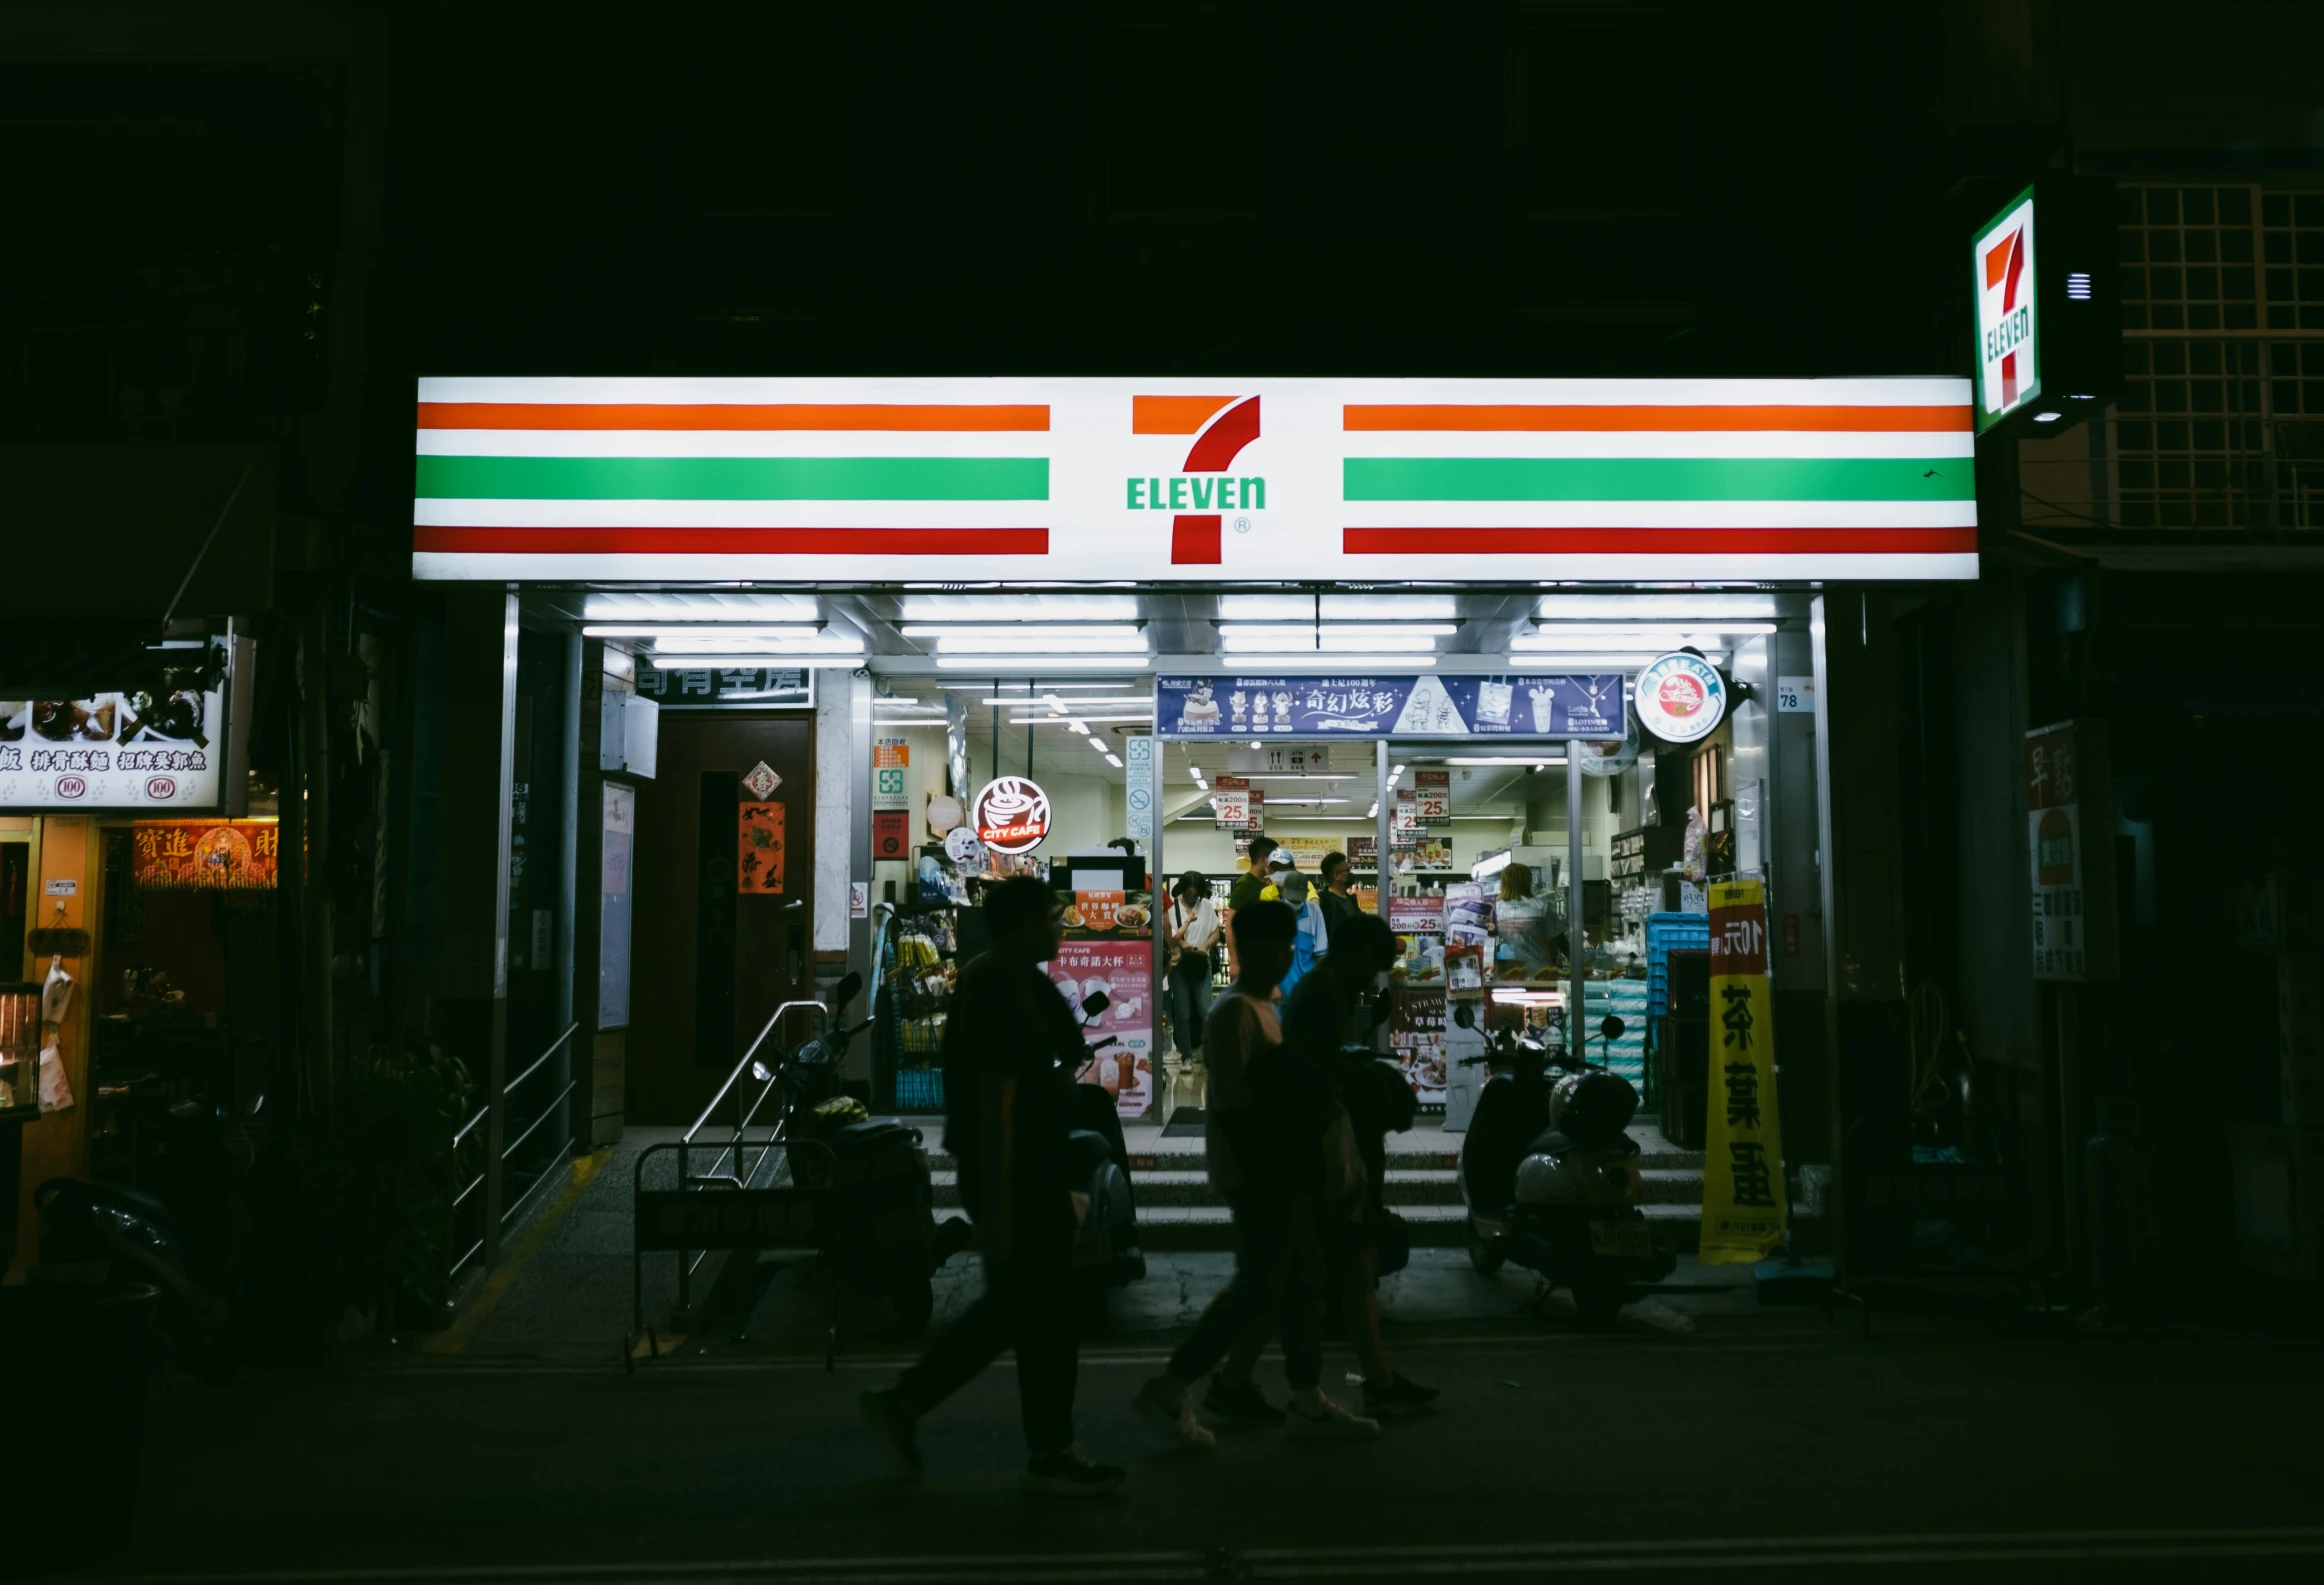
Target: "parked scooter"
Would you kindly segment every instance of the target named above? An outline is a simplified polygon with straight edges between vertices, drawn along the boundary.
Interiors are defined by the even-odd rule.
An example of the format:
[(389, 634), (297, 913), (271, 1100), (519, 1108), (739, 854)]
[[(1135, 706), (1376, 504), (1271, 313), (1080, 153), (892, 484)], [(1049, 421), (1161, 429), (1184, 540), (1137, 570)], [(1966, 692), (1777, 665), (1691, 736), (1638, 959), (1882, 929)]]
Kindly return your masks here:
[[(1083, 1077), (1075, 1086), (1072, 1119), (1076, 1126), (1068, 1136), (1066, 1158), (1069, 1190), (1084, 1204), (1073, 1260), (1077, 1285), (1083, 1289), (1085, 1303), (1101, 1308), (1105, 1292), (1143, 1278), (1148, 1267), (1138, 1242), (1135, 1205), (1125, 1141), (1113, 1093)], [(1110, 995), (1099, 989), (1080, 1002), (1080, 1018), (1085, 1027), (1110, 1007)], [(1090, 1043), (1078, 1077), (1092, 1072), (1097, 1053), (1117, 1044), (1116, 1037), (1106, 1036)]]
[[(933, 1311), (933, 1271), (970, 1242), (968, 1223), (954, 1218), (939, 1224), (934, 1217), (932, 1181), (921, 1131), (895, 1120), (873, 1120), (845, 1090), (842, 1076), (848, 1045), (873, 1022), (870, 1017), (852, 1026), (838, 1024), (777, 1058), (771, 1076), (783, 1086), (783, 1109), (775, 1139), (790, 1145), (794, 1179), (807, 1186), (836, 1190), (836, 1254), (841, 1274), (857, 1289), (886, 1296), (905, 1325), (915, 1331), (926, 1324)], [(838, 985), (834, 1005), (843, 1010), (863, 984), (852, 972)]]
[(42, 1265), (60, 1274), (78, 1266), (97, 1279), (148, 1281), (160, 1291), (159, 1316), (177, 1365), (198, 1375), (214, 1375), (227, 1369), (232, 1360), (230, 1322), (243, 1271), (249, 1219), (246, 1185), (250, 1164), (246, 1142), (265, 1100), (259, 1094), (231, 1115), (192, 1099), (168, 1103), (155, 1119), (168, 1140), (167, 1172), (159, 1175), (168, 1198), (134, 1188), (71, 1178), (46, 1179), (35, 1191)]
[[(1643, 1183), (1636, 1161), (1640, 1149), (1625, 1131), (1640, 1102), (1634, 1087), (1608, 1069), (1568, 1056), (1554, 1074), (1548, 1049), (1521, 1031), (1488, 1031), (1486, 1053), (1463, 1064), (1487, 1063), (1502, 1072), (1484, 1087), (1461, 1154), (1460, 1180), (1468, 1215), (1468, 1249), (1475, 1268), (1489, 1276), (1511, 1260), (1538, 1273), (1553, 1286), (1568, 1286), (1586, 1323), (1605, 1327), (1641, 1285), (1658, 1282), (1675, 1268), (1675, 1256), (1657, 1247), (1641, 1206)], [(1623, 1032), (1622, 1020), (1609, 1016), (1599, 1030), (1609, 1044)], [(1453, 1015), (1462, 1028), (1474, 1028), (1474, 1012), (1464, 1002)]]

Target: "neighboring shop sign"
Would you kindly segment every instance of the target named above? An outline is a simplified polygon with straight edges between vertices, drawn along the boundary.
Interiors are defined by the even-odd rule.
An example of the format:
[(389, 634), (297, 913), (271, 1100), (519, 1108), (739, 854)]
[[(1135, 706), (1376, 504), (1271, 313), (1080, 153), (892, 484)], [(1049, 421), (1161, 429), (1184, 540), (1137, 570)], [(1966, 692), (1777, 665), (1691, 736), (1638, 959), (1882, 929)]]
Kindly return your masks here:
[(132, 809), (142, 811), (196, 810), (220, 804), (224, 741), (220, 692), (185, 689), (162, 694), (102, 693), (78, 700), (0, 700), (0, 808), (20, 807), (68, 812)]
[(1447, 826), (1451, 823), (1451, 774), (1449, 770), (1418, 770), (1414, 775), (1415, 821), (1421, 827)]
[(1950, 377), (1795, 380), (1397, 380), (1393, 379), (453, 377), (418, 382), (413, 573), (421, 579), (920, 581), (1230, 580), (1377, 581), (1424, 566), (1435, 579), (1973, 579), (1976, 561), (1970, 382)]
[(770, 667), (685, 670), (661, 670), (649, 661), (641, 661), (636, 668), (636, 692), (668, 709), (737, 708), (812, 708), (814, 701), (813, 671)]
[(1710, 1064), (1700, 1260), (1706, 1264), (1753, 1263), (1783, 1248), (1787, 1219), (1785, 1174), (1779, 1119), (1763, 888), (1757, 879), (1717, 883), (1709, 892), (1710, 996)]
[(1028, 853), (1038, 847), (1050, 831), (1051, 811), (1048, 795), (1028, 777), (1002, 776), (989, 781), (978, 793), (971, 809), (977, 838), (987, 849), (1005, 856)]
[(1507, 736), (1621, 738), (1626, 728), (1622, 678), (1616, 674), (1419, 676), (1271, 677), (1233, 675), (1164, 677), (1156, 680), (1156, 734), (1165, 738), (1248, 737), (1260, 734), (1334, 734), (1351, 738)]
[(2066, 722), (2026, 733), (2026, 777), (2032, 916), (2033, 977), (2067, 981), (2110, 978), (2117, 972), (2113, 923), (2114, 892), (2110, 865), (2094, 864), (2087, 836), (2105, 801), (2106, 743), (2097, 723)]
[(1728, 687), (1715, 666), (1696, 653), (1678, 650), (1655, 659), (1639, 672), (1635, 687), (1635, 703), (1643, 729), (1665, 742), (1681, 745), (1695, 743), (1709, 736), (1719, 725), (1727, 709)]
[(132, 831), (132, 872), (136, 885), (142, 890), (258, 890), (275, 888), (278, 874), (278, 827), (272, 822), (191, 821), (136, 821)]
[(877, 861), (907, 860), (911, 857), (910, 844), (909, 816), (906, 810), (875, 810), (872, 819), (873, 858)]
[(785, 805), (778, 801), (744, 801), (739, 803), (737, 893), (744, 896), (780, 894), (785, 891)]
[(875, 810), (886, 809), (902, 810), (908, 807), (907, 780), (910, 752), (908, 743), (900, 738), (875, 739), (873, 747), (873, 806)]

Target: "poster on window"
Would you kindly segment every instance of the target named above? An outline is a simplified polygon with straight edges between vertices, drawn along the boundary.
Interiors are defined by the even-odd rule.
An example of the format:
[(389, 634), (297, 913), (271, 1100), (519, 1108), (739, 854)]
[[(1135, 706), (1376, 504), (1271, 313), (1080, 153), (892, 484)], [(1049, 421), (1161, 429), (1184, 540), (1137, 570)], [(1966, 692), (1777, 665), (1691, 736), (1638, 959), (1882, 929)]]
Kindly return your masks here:
[(266, 890), (277, 885), (278, 829), (274, 822), (201, 820), (193, 821), (139, 821), (132, 831), (132, 873), (141, 890)]
[(739, 806), (738, 895), (772, 895), (784, 892), (785, 846), (785, 805), (779, 801), (743, 801)]
[(1144, 1117), (1152, 1110), (1156, 1095), (1153, 1059), (1155, 1015), (1151, 1003), (1152, 944), (1148, 939), (1066, 939), (1049, 967), (1051, 978), (1076, 1013), (1093, 992), (1104, 991), (1109, 1003), (1083, 1030), (1084, 1044), (1095, 1048), (1077, 1078), (1105, 1089), (1114, 1099), (1118, 1115), (1126, 1120)]
[(1390, 1048), (1405, 1072), (1424, 1110), (1442, 1110), (1447, 1084), (1447, 1032), (1446, 996), (1442, 987), (1416, 987), (1407, 985), (1396, 989), (1390, 1019)]
[(1451, 774), (1445, 770), (1419, 770), (1414, 775), (1415, 820), (1422, 827), (1448, 826), (1451, 822)]

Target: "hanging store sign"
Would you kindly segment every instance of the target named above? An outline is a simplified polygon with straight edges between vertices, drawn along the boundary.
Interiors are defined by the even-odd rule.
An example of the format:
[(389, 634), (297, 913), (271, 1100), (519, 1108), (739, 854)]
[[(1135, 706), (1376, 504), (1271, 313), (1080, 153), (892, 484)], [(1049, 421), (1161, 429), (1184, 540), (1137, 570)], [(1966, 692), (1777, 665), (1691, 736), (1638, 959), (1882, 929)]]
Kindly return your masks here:
[(1977, 234), (1973, 244), (1978, 331), (1976, 428), (1981, 433), (2040, 396), (2042, 390), (2035, 267), (2035, 192), (2029, 186)]
[(1700, 1259), (1705, 1264), (1754, 1263), (1782, 1249), (1786, 1231), (1786, 1185), (1777, 1097), (1777, 1068), (1768, 971), (1766, 914), (1762, 884), (1754, 879), (1713, 884), (1709, 896), (1711, 1056)]
[(1049, 796), (1028, 777), (1002, 776), (988, 782), (975, 798), (972, 811), (977, 840), (986, 848), (1007, 857), (1031, 852), (1045, 839), (1050, 829), (1051, 811)]
[(274, 822), (193, 821), (139, 821), (131, 828), (132, 877), (140, 890), (271, 890), (278, 884), (279, 830)]
[(1251, 737), (1260, 734), (1330, 734), (1345, 738), (1510, 736), (1621, 738), (1626, 728), (1622, 677), (1616, 674), (1417, 676), (1186, 676), (1158, 678), (1155, 686), (1156, 734), (1164, 738)]
[(1451, 773), (1447, 770), (1421, 770), (1414, 773), (1415, 820), (1418, 825), (1431, 827), (1449, 825), (1451, 821)]
[(1221, 775), (1213, 779), (1211, 798), (1215, 827), (1222, 830), (1241, 831), (1253, 829), (1253, 791), (1247, 778)]
[(1728, 685), (1715, 666), (1692, 652), (1678, 651), (1659, 657), (1640, 671), (1635, 687), (1635, 703), (1643, 729), (1665, 742), (1682, 745), (1697, 742), (1710, 735), (1723, 719), (1727, 707)]
[(814, 702), (813, 671), (762, 667), (681, 670), (663, 670), (649, 662), (636, 667), (636, 692), (668, 709), (743, 708), (812, 708)]
[(2073, 982), (2112, 978), (2119, 970), (2111, 839), (2094, 833), (2107, 831), (2107, 742), (2102, 722), (2064, 722), (2026, 733), (2026, 794), (2031, 886), (2033, 978)]
[(1392, 844), (1401, 847), (1408, 847), (1417, 839), (1422, 823), (1419, 816), (1417, 795), (1413, 789), (1399, 788), (1393, 791), (1390, 828)]
[(1004, 378), (454, 378), (418, 382), (413, 571), (419, 579), (522, 580), (1372, 580), (1405, 577), (1416, 564), (1445, 579), (1964, 579), (1976, 576), (1971, 386), (1946, 377), (1803, 380), (1508, 380)]
[(0, 810), (19, 807), (60, 813), (129, 810), (161, 814), (215, 807), (222, 802), (223, 716), (221, 691), (188, 687), (164, 693), (101, 693), (77, 700), (0, 700)]

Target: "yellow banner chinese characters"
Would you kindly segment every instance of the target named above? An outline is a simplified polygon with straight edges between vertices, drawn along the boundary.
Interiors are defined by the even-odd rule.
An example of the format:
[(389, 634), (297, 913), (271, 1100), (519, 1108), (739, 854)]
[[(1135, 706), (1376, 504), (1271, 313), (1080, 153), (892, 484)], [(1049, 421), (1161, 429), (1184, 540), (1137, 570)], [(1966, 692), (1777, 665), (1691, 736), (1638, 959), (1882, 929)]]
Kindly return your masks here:
[(1702, 1232), (1699, 1259), (1705, 1264), (1751, 1263), (1778, 1252), (1785, 1242), (1787, 1206), (1778, 1109), (1763, 886), (1757, 879), (1714, 884), (1709, 893), (1710, 999), (1709, 1074)]

